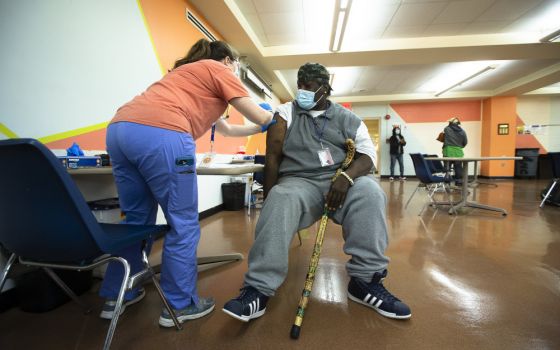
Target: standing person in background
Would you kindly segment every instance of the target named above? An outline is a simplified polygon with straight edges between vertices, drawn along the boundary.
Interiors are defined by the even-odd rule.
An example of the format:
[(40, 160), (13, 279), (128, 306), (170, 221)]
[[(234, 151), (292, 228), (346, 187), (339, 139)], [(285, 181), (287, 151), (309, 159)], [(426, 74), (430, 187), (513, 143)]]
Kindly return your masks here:
[[(110, 155), (121, 208), (125, 215), (125, 224), (154, 225), (159, 203), (171, 228), (165, 237), (163, 248), (161, 270), (161, 288), (180, 322), (201, 317), (211, 312), (215, 303), (214, 298), (199, 298), (197, 291), (197, 264), (196, 253), (200, 235), (200, 228), (198, 220), (198, 202), (195, 140), (204, 134), (221, 117), (229, 103), (251, 121), (261, 126), (267, 126), (272, 121), (272, 114), (260, 107), (249, 98), (249, 94), (235, 73), (238, 68), (238, 57), (226, 43), (219, 41), (211, 42), (201, 38), (189, 51), (186, 56), (176, 61), (173, 69), (145, 91), (117, 110), (107, 129), (107, 150)], [(107, 319), (112, 318), (123, 273), (121, 265), (111, 263), (108, 268), (99, 294), (106, 299), (100, 317)], [(125, 249), (119, 254), (130, 263), (132, 275), (141, 269), (141, 246), (137, 245)], [(127, 293), (122, 308), (142, 300), (145, 290), (138, 288)], [(174, 326), (171, 316), (164, 307), (158, 323), (165, 328)]]
[[(464, 157), (463, 148), (467, 145), (468, 141), (466, 133), (460, 126), (461, 122), (456, 116), (448, 120), (448, 125), (444, 129), (444, 134), (443, 157), (457, 157), (461, 158)], [(461, 186), (462, 184), (463, 171), (462, 162), (457, 161), (455, 162), (451, 162), (453, 165), (455, 173), (454, 174), (455, 186)]]
[(404, 147), (407, 144), (404, 138), (401, 134), (401, 130), (399, 126), (394, 126), (392, 131), (392, 135), (389, 139), (391, 163), (390, 164), (390, 176), (389, 180), (392, 181), (394, 180), (394, 171), (395, 163), (398, 159), (400, 174), (399, 180), (402, 181), (406, 180), (404, 173), (403, 157)]

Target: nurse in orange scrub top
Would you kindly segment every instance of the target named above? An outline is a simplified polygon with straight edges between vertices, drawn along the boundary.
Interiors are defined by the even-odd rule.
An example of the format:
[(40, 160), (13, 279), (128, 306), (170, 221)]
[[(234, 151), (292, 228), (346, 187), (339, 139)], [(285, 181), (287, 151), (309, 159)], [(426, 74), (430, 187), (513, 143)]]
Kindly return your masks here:
[[(176, 61), (173, 69), (145, 91), (118, 109), (107, 130), (107, 150), (111, 158), (121, 207), (126, 216), (124, 223), (146, 225), (155, 223), (159, 203), (171, 228), (165, 237), (162, 256), (161, 275), (161, 285), (167, 299), (175, 311), (180, 322), (201, 317), (214, 310), (214, 299), (199, 297), (196, 286), (197, 278), (196, 252), (200, 235), (195, 151), (195, 140), (204, 134), (222, 115), (229, 103), (253, 123), (265, 128), (272, 122), (272, 114), (253, 102), (244, 86), (234, 73), (238, 68), (238, 57), (226, 43), (218, 41), (210, 42), (201, 38), (189, 51), (186, 56)], [(100, 317), (111, 320), (123, 273), (122, 267), (112, 263), (108, 268), (99, 294), (106, 299)], [(131, 275), (142, 269), (140, 245), (123, 250), (120, 254), (131, 264)], [(124, 307), (139, 301), (144, 295), (143, 288), (126, 293)], [(158, 321), (161, 326), (170, 328), (174, 325), (171, 317), (164, 308)]]

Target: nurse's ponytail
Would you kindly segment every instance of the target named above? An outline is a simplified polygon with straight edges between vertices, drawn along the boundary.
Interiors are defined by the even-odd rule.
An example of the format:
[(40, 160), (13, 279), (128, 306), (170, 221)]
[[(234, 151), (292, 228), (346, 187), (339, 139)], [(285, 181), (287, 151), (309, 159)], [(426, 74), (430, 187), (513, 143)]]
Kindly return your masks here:
[(227, 43), (220, 41), (215, 41), (211, 42), (206, 39), (200, 39), (191, 47), (186, 56), (176, 61), (174, 65), (174, 69), (182, 65), (195, 62), (204, 59), (212, 59), (218, 61), (220, 61), (227, 57), (235, 61), (238, 57), (229, 46)]

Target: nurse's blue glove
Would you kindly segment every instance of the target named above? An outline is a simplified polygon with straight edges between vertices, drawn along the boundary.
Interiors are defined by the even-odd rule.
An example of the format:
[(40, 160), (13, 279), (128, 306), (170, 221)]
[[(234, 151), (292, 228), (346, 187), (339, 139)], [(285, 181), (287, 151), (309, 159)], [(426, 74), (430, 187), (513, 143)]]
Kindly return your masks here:
[(273, 119), (271, 122), (266, 125), (262, 126), (261, 127), (261, 132), (266, 132), (269, 127), (277, 123), (277, 120)]
[(78, 144), (74, 142), (71, 147), (66, 150), (67, 152), (67, 156), (84, 156), (84, 152), (83, 152)]
[(262, 103), (260, 103), (259, 106), (265, 110), (272, 112), (272, 108), (269, 103), (264, 102)]

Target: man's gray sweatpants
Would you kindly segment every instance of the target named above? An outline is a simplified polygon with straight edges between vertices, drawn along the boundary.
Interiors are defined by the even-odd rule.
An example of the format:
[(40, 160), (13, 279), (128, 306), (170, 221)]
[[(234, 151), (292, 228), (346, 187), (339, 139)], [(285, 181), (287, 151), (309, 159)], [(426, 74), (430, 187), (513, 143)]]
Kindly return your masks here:
[[(294, 235), (298, 230), (309, 226), (318, 220), (322, 214), (326, 195), (331, 187), (331, 177), (322, 180), (294, 177), (286, 177), (280, 179), (278, 184), (272, 188), (263, 206), (256, 228), (255, 241), (249, 254), (249, 270), (245, 276), (245, 285), (249, 285), (268, 296), (272, 296), (285, 279), (288, 271), (288, 261), (289, 247)], [(375, 272), (381, 272), (386, 269), (389, 260), (384, 254), (388, 241), (385, 213), (386, 199), (385, 193), (374, 179), (368, 176), (362, 176), (354, 180), (355, 184), (349, 188), (343, 207), (337, 210), (332, 217), (333, 221), (342, 225), (345, 243), (343, 249), (351, 258), (346, 265), (347, 272), (351, 276), (370, 281)]]

